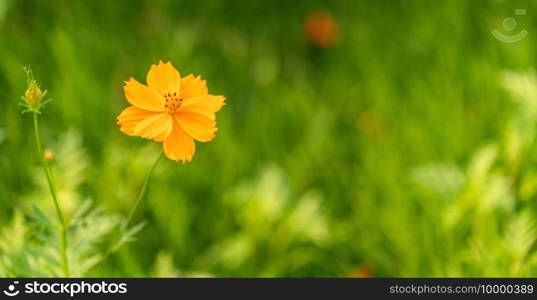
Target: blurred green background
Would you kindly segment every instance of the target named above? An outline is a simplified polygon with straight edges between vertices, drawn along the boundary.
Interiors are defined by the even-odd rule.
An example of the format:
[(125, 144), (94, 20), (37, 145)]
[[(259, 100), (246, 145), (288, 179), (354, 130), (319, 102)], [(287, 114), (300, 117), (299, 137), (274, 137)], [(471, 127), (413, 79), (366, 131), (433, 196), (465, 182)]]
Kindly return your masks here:
[[(62, 205), (73, 224), (69, 234), (69, 254), (74, 276), (290, 276), (294, 277), (387, 276), (537, 276), (536, 221), (537, 181), (535, 131), (537, 116), (537, 48), (537, 1), (393, 0), (367, 1), (232, 1), (52, 1), (0, 0), (0, 276), (59, 276), (54, 226), (54, 213), (33, 143), (31, 116), (16, 105), (27, 85), (23, 66), (30, 64), (51, 99), (41, 116), (42, 142), (56, 154), (53, 163)], [(210, 93), (226, 95), (228, 104), (217, 114), (218, 137), (210, 143), (198, 143), (193, 161), (185, 164), (164, 160), (157, 168), (144, 201), (135, 215), (135, 222), (147, 221), (145, 227), (111, 256), (105, 254), (117, 234), (119, 220), (127, 215), (148, 170), (161, 149), (159, 144), (121, 134), (114, 119), (127, 104), (122, 91), (123, 81), (132, 76), (143, 82), (150, 65), (160, 60), (171, 60), (183, 75), (198, 74), (207, 80)], [(319, 9), (329, 13), (339, 28), (337, 43), (328, 47), (316, 47), (303, 32), (306, 16)], [(491, 35), (494, 28), (510, 36), (526, 29), (529, 35), (517, 43), (504, 43)], [(509, 32), (502, 21), (512, 16), (518, 27)], [(526, 15), (515, 15), (515, 9), (526, 9)]]

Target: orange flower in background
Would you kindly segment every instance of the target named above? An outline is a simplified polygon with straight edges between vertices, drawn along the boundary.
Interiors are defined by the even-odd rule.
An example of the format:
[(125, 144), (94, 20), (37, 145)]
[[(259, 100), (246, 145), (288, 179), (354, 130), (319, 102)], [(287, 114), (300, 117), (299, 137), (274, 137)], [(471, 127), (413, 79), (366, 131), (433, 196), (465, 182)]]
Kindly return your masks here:
[(346, 277), (355, 278), (371, 278), (375, 277), (375, 270), (371, 265), (365, 264), (361, 264), (352, 272)]
[(142, 84), (132, 77), (125, 83), (124, 90), (127, 100), (132, 105), (123, 110), (117, 118), (122, 132), (131, 136), (138, 136), (163, 143), (164, 152), (168, 158), (177, 161), (191, 161), (195, 151), (194, 139), (200, 142), (209, 142), (215, 137), (216, 127), (215, 114), (224, 104), (225, 97), (221, 95), (210, 95), (205, 80), (191, 74), (183, 78), (170, 62), (166, 63), (161, 62), (157, 65), (152, 65), (146, 79), (147, 85)]
[(339, 28), (337, 23), (329, 12), (322, 10), (316, 11), (310, 13), (307, 17), (304, 24), (304, 28), (306, 36), (308, 39), (314, 46), (323, 48), (332, 46), (337, 42), (339, 35)]
[(367, 109), (361, 112), (360, 112), (356, 121), (356, 125), (360, 132), (369, 135), (375, 135), (379, 133), (383, 130), (383, 121), (377, 112), (371, 109)]

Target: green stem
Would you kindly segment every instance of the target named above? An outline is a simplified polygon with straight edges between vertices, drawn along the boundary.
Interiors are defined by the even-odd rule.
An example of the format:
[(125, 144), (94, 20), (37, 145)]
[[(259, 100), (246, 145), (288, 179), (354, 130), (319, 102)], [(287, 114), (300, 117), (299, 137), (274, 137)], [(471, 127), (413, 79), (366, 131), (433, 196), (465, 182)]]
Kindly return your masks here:
[(143, 184), (142, 187), (134, 204), (130, 211), (126, 221), (124, 224), (124, 228), (127, 229), (128, 225), (130, 222), (136, 210), (144, 196), (147, 188), (148, 183), (156, 166), (163, 156), (163, 151), (161, 151), (157, 159), (147, 173)]
[(69, 277), (69, 268), (67, 254), (67, 239), (66, 226), (64, 218), (58, 202), (57, 195), (54, 183), (52, 178), (52, 174), (45, 158), (42, 150), (39, 132), (38, 119), (38, 113), (34, 112), (33, 114), (34, 132), (35, 139), (38, 155), (40, 158), (47, 180), (50, 192), (51, 193), (57, 216), (57, 218), (60, 224), (60, 254), (62, 269), (64, 277)]
[[(129, 213), (128, 217), (125, 223), (122, 224), (121, 228), (123, 232), (126, 232), (129, 224), (136, 210), (144, 196), (147, 189), (147, 186), (150, 179), (154, 170), (159, 162), (163, 156), (163, 152), (162, 150), (157, 159), (149, 170), (145, 177), (144, 182), (135, 202)], [(122, 235), (117, 242), (113, 244), (107, 249), (99, 263), (102, 267), (102, 263), (107, 260), (110, 255), (119, 249), (124, 242), (125, 242)]]

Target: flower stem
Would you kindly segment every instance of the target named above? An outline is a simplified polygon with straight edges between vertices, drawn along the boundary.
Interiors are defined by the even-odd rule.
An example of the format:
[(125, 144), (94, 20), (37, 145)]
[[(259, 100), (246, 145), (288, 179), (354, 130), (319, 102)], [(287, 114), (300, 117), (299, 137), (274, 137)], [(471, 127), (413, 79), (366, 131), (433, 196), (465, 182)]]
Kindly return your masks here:
[(132, 218), (136, 210), (144, 196), (147, 189), (147, 186), (149, 181), (156, 166), (163, 156), (163, 151), (161, 151), (157, 159), (147, 173), (143, 184), (142, 187), (134, 204), (130, 211), (126, 221), (124, 224), (124, 228), (127, 229), (128, 225)]
[[(154, 170), (159, 162), (163, 156), (163, 152), (162, 150), (157, 159), (149, 170), (145, 177), (144, 182), (136, 200), (133, 206), (130, 211), (126, 221), (122, 224), (120, 228), (124, 234), (127, 230), (130, 222), (136, 210), (144, 196), (147, 189), (147, 186), (150, 179)], [(123, 237), (120, 237), (118, 241), (110, 246), (105, 252), (102, 258), (98, 264), (102, 265), (103, 262), (107, 260), (110, 255), (118, 250), (125, 241)]]
[(51, 193), (56, 212), (57, 218), (59, 222), (60, 226), (60, 256), (62, 268), (63, 273), (64, 277), (69, 277), (69, 268), (67, 254), (67, 239), (66, 226), (64, 218), (58, 202), (56, 190), (55, 185), (53, 181), (52, 174), (46, 160), (45, 160), (41, 145), (38, 122), (38, 112), (33, 112), (34, 133), (37, 151), (41, 161), (47, 180), (50, 192)]

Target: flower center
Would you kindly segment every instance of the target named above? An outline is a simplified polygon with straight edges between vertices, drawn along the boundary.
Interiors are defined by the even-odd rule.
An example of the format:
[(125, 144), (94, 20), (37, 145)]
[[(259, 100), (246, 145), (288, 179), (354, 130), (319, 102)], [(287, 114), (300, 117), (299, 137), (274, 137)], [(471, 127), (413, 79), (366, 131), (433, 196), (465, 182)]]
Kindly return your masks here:
[(182, 94), (181, 92), (177, 93), (177, 92), (172, 93), (168, 92), (168, 93), (164, 95), (165, 99), (165, 105), (164, 105), (166, 109), (169, 113), (173, 113), (177, 111), (177, 110), (181, 105), (183, 101)]

